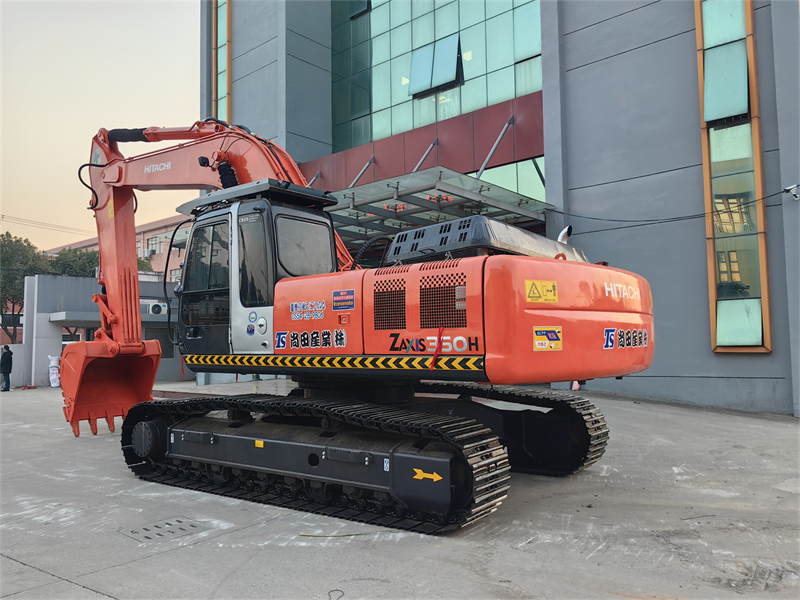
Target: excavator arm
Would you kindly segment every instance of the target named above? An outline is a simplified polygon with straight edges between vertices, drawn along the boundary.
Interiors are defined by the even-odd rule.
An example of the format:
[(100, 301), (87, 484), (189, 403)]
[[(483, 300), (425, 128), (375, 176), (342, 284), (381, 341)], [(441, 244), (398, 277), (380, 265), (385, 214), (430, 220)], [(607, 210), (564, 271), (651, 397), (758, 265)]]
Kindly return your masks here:
[[(101, 313), (101, 324), (93, 341), (72, 343), (64, 349), (61, 362), (61, 376), (65, 417), (78, 437), (80, 420), (88, 420), (93, 434), (97, 434), (97, 419), (105, 419), (110, 430), (114, 432), (114, 417), (126, 415), (131, 406), (150, 399), (161, 354), (158, 340), (142, 340), (135, 230), (135, 191), (195, 189), (214, 190), (269, 178), (286, 181), (306, 187), (307, 181), (292, 158), (282, 148), (239, 127), (209, 119), (185, 128), (101, 129), (92, 140), (91, 163), (83, 166), (89, 168), (92, 195), (89, 206), (94, 212), (97, 227), (100, 259), (99, 283), (104, 293), (92, 296)], [(127, 158), (119, 151), (119, 142), (148, 142), (177, 141), (175, 146)], [(346, 271), (353, 261), (340, 238), (335, 235), (339, 268)]]

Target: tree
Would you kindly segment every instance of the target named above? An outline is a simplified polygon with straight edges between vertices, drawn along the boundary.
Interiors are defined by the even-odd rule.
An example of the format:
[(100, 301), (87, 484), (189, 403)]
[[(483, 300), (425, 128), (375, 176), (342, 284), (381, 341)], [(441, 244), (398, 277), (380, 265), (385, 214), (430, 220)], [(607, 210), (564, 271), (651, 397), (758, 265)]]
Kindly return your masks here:
[[(99, 264), (99, 255), (98, 251), (94, 250), (89, 251), (80, 249), (67, 248), (59, 252), (56, 258), (52, 260), (52, 268), (55, 273), (65, 275), (79, 277), (95, 277), (96, 270)], [(138, 271), (153, 271), (150, 259), (138, 258)]]
[(19, 324), (19, 316), (22, 312), (24, 304), (24, 280), (26, 276), (50, 272), (50, 266), (47, 257), (36, 248), (29, 240), (12, 236), (8, 231), (0, 235), (0, 320), (2, 329), (9, 337), (12, 343), (17, 343), (17, 331)]

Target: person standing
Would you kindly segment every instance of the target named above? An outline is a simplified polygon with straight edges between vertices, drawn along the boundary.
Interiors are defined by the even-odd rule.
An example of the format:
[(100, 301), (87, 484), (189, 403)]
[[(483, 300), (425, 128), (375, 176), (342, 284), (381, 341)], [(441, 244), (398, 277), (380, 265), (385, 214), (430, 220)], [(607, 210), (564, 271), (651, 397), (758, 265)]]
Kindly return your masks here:
[(6, 392), (10, 390), (10, 375), (12, 371), (12, 364), (13, 354), (8, 345), (4, 345), (2, 351), (2, 355), (0, 358), (0, 371), (3, 379), (0, 391)]

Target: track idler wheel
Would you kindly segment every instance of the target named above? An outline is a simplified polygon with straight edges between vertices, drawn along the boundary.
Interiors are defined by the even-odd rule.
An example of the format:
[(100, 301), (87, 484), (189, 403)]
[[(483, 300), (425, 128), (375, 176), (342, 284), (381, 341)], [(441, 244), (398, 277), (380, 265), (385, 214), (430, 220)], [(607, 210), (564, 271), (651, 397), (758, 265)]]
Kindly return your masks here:
[(168, 430), (166, 422), (161, 419), (156, 419), (151, 421), (139, 421), (134, 427), (132, 433), (132, 446), (134, 451), (137, 456), (143, 459), (149, 458), (159, 462), (164, 457), (167, 448)]

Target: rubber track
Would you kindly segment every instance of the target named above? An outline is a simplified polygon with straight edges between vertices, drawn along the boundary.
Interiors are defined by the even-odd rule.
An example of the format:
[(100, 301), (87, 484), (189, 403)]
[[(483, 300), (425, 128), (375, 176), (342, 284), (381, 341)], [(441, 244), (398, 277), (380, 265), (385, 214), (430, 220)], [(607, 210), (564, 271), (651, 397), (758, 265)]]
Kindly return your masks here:
[(584, 422), (590, 439), (585, 454), (568, 469), (563, 470), (552, 468), (532, 471), (537, 474), (549, 476), (565, 476), (579, 472), (599, 461), (605, 451), (609, 438), (609, 432), (604, 416), (598, 408), (585, 398), (569, 393), (545, 390), (535, 387), (498, 385), (492, 386), (461, 382), (456, 383), (440, 382), (423, 382), (415, 386), (415, 391), (425, 393), (453, 394), (551, 409), (569, 410), (578, 415)]
[[(305, 399), (288, 396), (249, 395), (234, 397), (217, 397), (168, 401), (156, 400), (139, 404), (131, 408), (123, 424), (122, 437), (122, 450), (129, 468), (144, 480), (241, 499), (415, 532), (429, 534), (447, 533), (461, 528), (493, 513), (506, 497), (510, 479), (510, 468), (507, 455), (496, 435), (475, 420), (458, 417), (437, 415), (348, 400), (334, 399)], [(444, 517), (415, 511), (401, 518), (371, 512), (362, 504), (352, 500), (347, 507), (269, 493), (250, 491), (208, 482), (200, 482), (179, 476), (178, 470), (164, 463), (165, 468), (173, 470), (168, 474), (155, 472), (135, 454), (129, 443), (134, 424), (159, 416), (168, 416), (172, 422), (193, 414), (202, 414), (217, 410), (233, 410), (289, 416), (328, 418), (343, 421), (353, 426), (408, 436), (442, 440), (459, 449), (473, 472), (473, 490), (471, 498), (465, 507)]]

